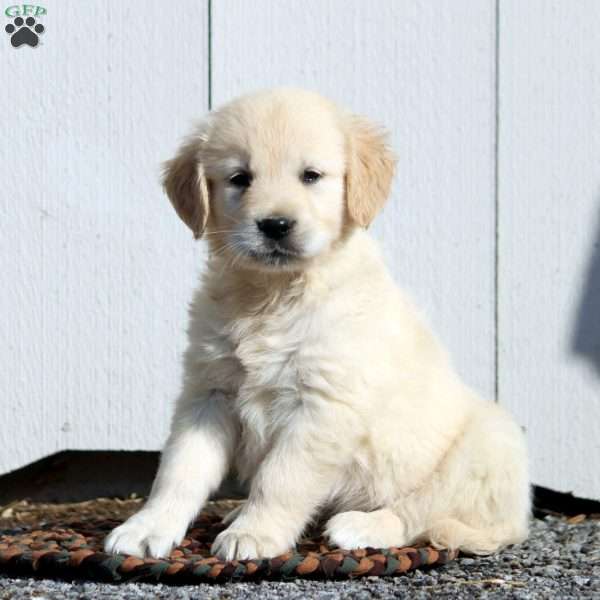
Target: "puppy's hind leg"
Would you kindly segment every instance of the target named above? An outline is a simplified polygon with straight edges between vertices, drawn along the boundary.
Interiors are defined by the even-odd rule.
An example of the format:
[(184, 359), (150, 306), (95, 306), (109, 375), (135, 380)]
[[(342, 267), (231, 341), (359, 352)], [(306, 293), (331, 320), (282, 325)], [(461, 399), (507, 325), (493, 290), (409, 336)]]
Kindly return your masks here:
[(507, 545), (523, 541), (527, 536), (528, 522), (530, 510), (530, 489), (527, 470), (527, 458), (524, 437), (518, 426), (496, 405), (491, 404), (483, 407), (472, 421), (458, 444), (439, 468), (433, 480), (433, 502), (427, 525), (417, 538), (439, 547), (454, 548), (473, 554), (490, 554)]
[(505, 525), (501, 525), (478, 529), (454, 518), (445, 518), (437, 521), (428, 529), (422, 537), (422, 541), (426, 541), (437, 548), (444, 548), (459, 549), (469, 554), (485, 555), (494, 553), (504, 546), (522, 541), (526, 537), (526, 533), (510, 532)]

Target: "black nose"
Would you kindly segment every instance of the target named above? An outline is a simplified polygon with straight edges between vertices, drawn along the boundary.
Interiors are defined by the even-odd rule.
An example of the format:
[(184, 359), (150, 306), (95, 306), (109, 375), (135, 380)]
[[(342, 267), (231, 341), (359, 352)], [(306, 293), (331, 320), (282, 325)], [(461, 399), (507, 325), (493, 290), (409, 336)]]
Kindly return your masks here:
[(270, 217), (257, 221), (257, 227), (265, 236), (271, 239), (278, 240), (282, 239), (287, 236), (296, 222), (283, 217)]

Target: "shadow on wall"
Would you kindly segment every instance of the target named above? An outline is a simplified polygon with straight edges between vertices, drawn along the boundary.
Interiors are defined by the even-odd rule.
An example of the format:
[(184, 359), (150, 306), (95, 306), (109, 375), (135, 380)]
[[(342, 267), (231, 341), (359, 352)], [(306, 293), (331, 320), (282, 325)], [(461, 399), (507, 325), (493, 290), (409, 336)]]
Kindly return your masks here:
[(573, 352), (585, 359), (594, 367), (598, 376), (600, 376), (600, 207), (597, 216), (596, 229), (593, 240), (593, 246), (586, 273), (585, 282), (576, 316), (572, 347)]
[[(81, 502), (104, 497), (128, 498), (133, 492), (144, 498), (149, 493), (159, 460), (159, 452), (129, 451), (63, 451), (25, 466), (8, 474), (0, 475), (0, 514), (7, 504), (26, 499), (33, 502), (54, 503)], [(538, 486), (533, 486), (534, 516), (542, 518), (548, 514), (564, 514), (570, 516), (585, 514), (600, 514), (600, 502), (577, 497)], [(213, 495), (214, 499), (239, 499), (247, 496), (247, 491), (231, 477), (224, 481), (219, 490)]]

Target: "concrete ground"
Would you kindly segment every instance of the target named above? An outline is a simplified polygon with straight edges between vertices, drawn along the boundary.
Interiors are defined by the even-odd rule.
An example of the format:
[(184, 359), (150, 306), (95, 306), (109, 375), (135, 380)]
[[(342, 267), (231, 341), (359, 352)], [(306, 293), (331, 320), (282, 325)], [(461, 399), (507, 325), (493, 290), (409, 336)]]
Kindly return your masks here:
[(150, 584), (134, 584), (112, 585), (80, 582), (68, 583), (43, 580), (0, 578), (0, 600), (47, 599), (118, 599), (129, 600), (209, 598), (234, 600), (317, 599), (322, 600), (382, 598), (455, 598), (460, 599), (483, 598), (547, 599), (574, 600), (600, 598), (600, 519), (571, 519), (549, 516), (542, 519), (533, 519), (530, 540), (522, 545), (490, 557), (463, 557), (445, 566), (424, 571), (420, 570), (394, 578), (368, 578), (351, 581), (317, 582), (298, 580), (287, 582), (233, 583), (218, 585), (207, 584), (178, 587)]

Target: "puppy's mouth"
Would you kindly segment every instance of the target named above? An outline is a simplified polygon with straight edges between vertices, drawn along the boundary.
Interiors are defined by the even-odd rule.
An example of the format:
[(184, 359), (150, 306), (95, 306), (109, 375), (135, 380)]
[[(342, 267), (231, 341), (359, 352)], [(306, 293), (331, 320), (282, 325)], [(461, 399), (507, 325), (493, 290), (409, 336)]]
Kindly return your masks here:
[(272, 266), (281, 266), (286, 265), (299, 259), (301, 255), (297, 250), (284, 247), (277, 243), (275, 243), (266, 248), (253, 249), (248, 252), (249, 256), (255, 260), (261, 263)]

